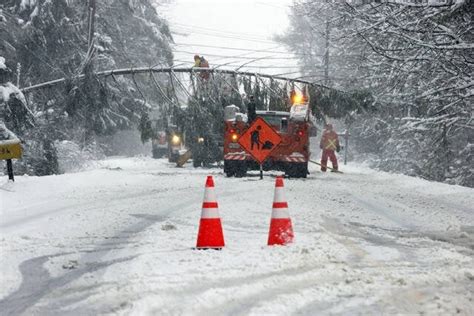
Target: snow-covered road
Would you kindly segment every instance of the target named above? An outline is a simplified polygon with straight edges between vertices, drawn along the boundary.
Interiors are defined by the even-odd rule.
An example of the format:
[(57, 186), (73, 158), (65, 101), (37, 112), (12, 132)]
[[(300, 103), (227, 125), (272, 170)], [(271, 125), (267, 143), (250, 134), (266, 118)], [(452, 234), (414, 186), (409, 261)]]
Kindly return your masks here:
[[(392, 314), (474, 314), (474, 190), (379, 172), (357, 166), (347, 166), (344, 174), (321, 173), (314, 169), (308, 179), (285, 179), (285, 188), (295, 232), (295, 243), (286, 247), (266, 247), (276, 173), (270, 173), (261, 181), (256, 175), (241, 179), (223, 177), (221, 169), (193, 169), (189, 166), (179, 169), (163, 160), (144, 158), (115, 158), (100, 162), (96, 169), (80, 173), (43, 177), (17, 177), (15, 183), (0, 183), (0, 314), (5, 315), (94, 315), (98, 314), (169, 315), (239, 315)], [(192, 251), (195, 246), (206, 174), (213, 174), (226, 243), (222, 251)]]

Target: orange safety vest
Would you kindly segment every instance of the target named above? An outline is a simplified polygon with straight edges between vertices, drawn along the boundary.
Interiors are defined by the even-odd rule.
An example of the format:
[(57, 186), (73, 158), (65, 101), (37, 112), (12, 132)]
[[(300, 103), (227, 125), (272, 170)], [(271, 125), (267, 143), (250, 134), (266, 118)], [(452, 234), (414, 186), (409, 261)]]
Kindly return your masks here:
[(201, 62), (199, 67), (205, 68), (209, 68), (209, 64), (207, 60), (203, 59), (201, 59)]
[[(209, 79), (210, 75), (208, 71), (201, 71), (201, 75), (200, 73), (201, 78), (206, 80)], [(207, 60), (203, 59), (201, 59), (200, 67), (203, 68), (209, 68), (209, 64)]]
[(339, 142), (337, 133), (333, 131), (324, 131), (321, 140), (320, 146), (325, 150), (336, 150), (339, 146)]

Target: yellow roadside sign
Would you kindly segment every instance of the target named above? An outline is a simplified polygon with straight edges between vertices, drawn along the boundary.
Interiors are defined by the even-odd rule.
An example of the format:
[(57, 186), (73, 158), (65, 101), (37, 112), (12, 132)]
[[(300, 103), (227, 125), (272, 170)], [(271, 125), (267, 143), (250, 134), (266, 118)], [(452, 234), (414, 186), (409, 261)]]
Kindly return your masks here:
[(21, 145), (18, 141), (14, 143), (0, 144), (0, 160), (15, 159), (21, 158), (22, 154), (22, 150)]

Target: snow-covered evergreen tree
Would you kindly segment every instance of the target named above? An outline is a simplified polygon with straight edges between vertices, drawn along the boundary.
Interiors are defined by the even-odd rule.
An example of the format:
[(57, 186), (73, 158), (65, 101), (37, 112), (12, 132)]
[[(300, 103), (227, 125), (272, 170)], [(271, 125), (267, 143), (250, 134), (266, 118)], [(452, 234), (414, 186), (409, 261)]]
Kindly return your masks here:
[[(18, 87), (23, 87), (60, 78), (67, 78), (66, 83), (24, 94), (31, 119), (25, 121), (19, 118), (23, 113), (8, 116), (8, 112), (2, 112), (2, 119), (11, 121), (7, 125), (16, 124), (15, 120), (29, 123), (34, 118), (35, 125), (27, 124), (23, 127), (33, 135), (41, 135), (53, 144), (58, 141), (67, 140), (76, 142), (85, 151), (91, 146), (98, 150), (98, 136), (113, 133), (122, 128), (135, 128), (142, 114), (152, 108), (162, 103), (163, 96), (152, 86), (148, 75), (138, 75), (131, 77), (116, 76), (105, 79), (97, 77), (94, 73), (101, 70), (117, 68), (129, 68), (137, 66), (172, 65), (173, 57), (169, 44), (172, 39), (166, 22), (160, 18), (150, 0), (137, 0), (131, 1), (111, 0), (97, 1), (97, 7), (94, 38), (93, 55), (88, 55), (87, 31), (88, 1), (76, 0), (34, 0), (30, 1), (14, 0), (0, 2), (0, 51), (10, 72), (8, 81), (18, 81)], [(160, 83), (166, 83), (167, 79), (157, 75), (155, 80)], [(85, 73), (85, 80), (75, 77)], [(14, 109), (24, 109), (18, 106)]]
[[(363, 111), (358, 115), (351, 117), (354, 138), (352, 143), (360, 154), (370, 154), (375, 165), (386, 170), (393, 170), (430, 179), (473, 186), (473, 172), (466, 172), (472, 162), (472, 145), (474, 136), (472, 120), (473, 86), (472, 74), (473, 68), (472, 52), (474, 48), (472, 29), (472, 22), (474, 9), (472, 1), (457, 0), (442, 6), (412, 6), (400, 3), (386, 2), (358, 2), (297, 0), (292, 8), (291, 27), (281, 40), (299, 53), (302, 71), (305, 75), (344, 90), (363, 89), (373, 95), (372, 106), (376, 111), (369, 114)], [(336, 102), (330, 98), (329, 107), (323, 110), (334, 116), (338, 111)]]

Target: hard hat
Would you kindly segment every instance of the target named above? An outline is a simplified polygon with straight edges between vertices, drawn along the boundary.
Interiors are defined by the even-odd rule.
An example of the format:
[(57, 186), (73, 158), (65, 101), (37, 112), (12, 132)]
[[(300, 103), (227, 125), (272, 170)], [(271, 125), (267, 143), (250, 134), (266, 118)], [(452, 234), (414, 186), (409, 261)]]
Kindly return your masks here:
[(194, 55), (194, 60), (199, 59), (200, 59), (199, 55)]

